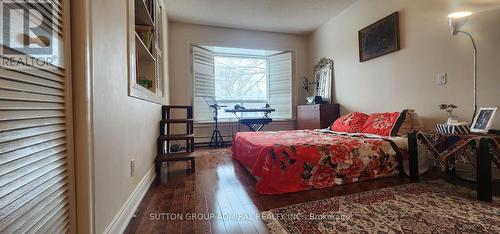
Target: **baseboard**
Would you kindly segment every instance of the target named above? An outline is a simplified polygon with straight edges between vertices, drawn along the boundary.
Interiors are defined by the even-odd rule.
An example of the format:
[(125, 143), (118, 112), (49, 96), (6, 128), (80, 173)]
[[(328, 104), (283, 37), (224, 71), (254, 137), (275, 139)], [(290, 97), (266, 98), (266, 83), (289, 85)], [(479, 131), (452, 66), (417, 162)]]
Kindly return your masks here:
[(115, 234), (116, 233), (123, 233), (145, 195), (156, 176), (155, 168), (153, 165), (142, 179), (139, 184), (117, 214), (112, 221), (108, 226), (104, 232), (105, 233)]

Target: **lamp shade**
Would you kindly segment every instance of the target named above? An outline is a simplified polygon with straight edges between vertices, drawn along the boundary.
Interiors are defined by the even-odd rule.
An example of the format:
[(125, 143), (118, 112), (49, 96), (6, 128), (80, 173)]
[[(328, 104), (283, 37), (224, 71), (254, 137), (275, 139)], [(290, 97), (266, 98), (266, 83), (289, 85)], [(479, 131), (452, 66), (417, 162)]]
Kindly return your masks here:
[(448, 15), (450, 28), (452, 29), (451, 33), (453, 34), (451, 35), (456, 35), (462, 26), (465, 24), (472, 14), (471, 12), (456, 12)]

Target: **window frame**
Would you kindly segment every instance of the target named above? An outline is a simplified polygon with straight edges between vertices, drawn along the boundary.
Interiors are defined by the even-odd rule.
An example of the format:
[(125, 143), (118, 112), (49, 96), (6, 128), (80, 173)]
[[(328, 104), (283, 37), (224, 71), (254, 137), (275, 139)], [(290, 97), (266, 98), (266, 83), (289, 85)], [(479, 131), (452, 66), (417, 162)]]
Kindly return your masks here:
[[(268, 78), (267, 82), (269, 85), (269, 59), (273, 56), (285, 53), (290, 53), (291, 57), (290, 64), (291, 62), (290, 92), (290, 106), (291, 116), (288, 118), (273, 118), (273, 122), (278, 123), (292, 122), (296, 121), (296, 109), (295, 109), (297, 101), (295, 95), (298, 91), (296, 81), (297, 70), (296, 58), (297, 48), (266, 48), (258, 49), (241, 47), (241, 45), (232, 45), (216, 43), (205, 43), (198, 41), (192, 41), (188, 40), (187, 43), (186, 51), (191, 58), (191, 63), (193, 56), (193, 48), (198, 47), (211, 52), (213, 56), (220, 55), (234, 57), (252, 57), (263, 58), (268, 60), (266, 69)], [(215, 52), (211, 49), (215, 47), (257, 50), (274, 52), (280, 51), (277, 53), (266, 55), (253, 55), (247, 54), (227, 53)], [(194, 106), (196, 94), (194, 76), (195, 73), (194, 68), (194, 62), (188, 67), (188, 71), (191, 75), (192, 79), (190, 84), (192, 88), (190, 93), (191, 101)], [(196, 116), (194, 121), (195, 127), (205, 127), (206, 124), (213, 124), (215, 121), (211, 119), (196, 120)], [(238, 122), (236, 117), (234, 118), (227, 118), (219, 119), (220, 126), (233, 126), (224, 124), (231, 124)], [(267, 90), (267, 97), (269, 100), (269, 87)]]

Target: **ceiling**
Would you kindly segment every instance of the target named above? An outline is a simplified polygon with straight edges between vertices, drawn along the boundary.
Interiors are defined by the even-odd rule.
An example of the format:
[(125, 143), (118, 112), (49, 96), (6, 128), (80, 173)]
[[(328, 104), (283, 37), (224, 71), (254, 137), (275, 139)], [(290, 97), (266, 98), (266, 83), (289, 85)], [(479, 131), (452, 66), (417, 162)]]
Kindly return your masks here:
[(356, 0), (167, 0), (166, 3), (169, 21), (224, 27), (295, 34), (308, 34), (352, 4)]

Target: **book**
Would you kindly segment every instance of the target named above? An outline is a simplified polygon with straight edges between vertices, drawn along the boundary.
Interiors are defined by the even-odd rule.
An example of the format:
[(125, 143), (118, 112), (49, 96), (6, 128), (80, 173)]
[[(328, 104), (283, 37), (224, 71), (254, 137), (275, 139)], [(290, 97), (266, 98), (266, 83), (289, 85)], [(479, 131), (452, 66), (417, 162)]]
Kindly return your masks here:
[(144, 38), (143, 41), (147, 49), (151, 52), (153, 50), (151, 50), (152, 48), (151, 47), (153, 39), (153, 33), (151, 32), (144, 32), (143, 34)]
[(152, 80), (148, 80), (141, 77), (138, 77), (137, 82), (140, 85), (144, 87), (149, 89), (152, 88), (153, 85)]

